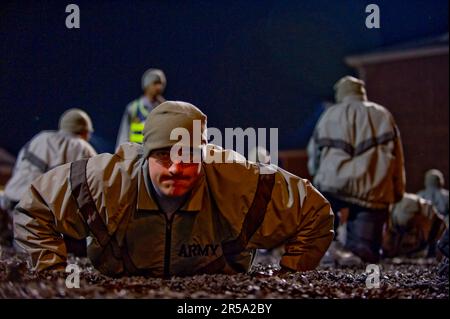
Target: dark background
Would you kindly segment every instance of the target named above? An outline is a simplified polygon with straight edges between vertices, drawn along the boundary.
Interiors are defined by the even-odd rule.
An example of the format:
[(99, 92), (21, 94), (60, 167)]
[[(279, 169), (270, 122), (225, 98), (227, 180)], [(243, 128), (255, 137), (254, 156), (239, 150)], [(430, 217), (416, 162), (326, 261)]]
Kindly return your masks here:
[[(98, 151), (113, 151), (120, 120), (127, 103), (141, 94), (140, 81), (142, 73), (149, 67), (158, 67), (165, 71), (168, 81), (165, 98), (188, 101), (200, 107), (208, 116), (208, 124), (222, 130), (226, 127), (278, 127), (281, 149), (305, 147), (321, 108), (321, 102), (333, 99), (332, 85), (341, 75), (356, 73), (344, 64), (343, 57), (398, 43), (448, 32), (448, 1), (362, 1), (356, 0), (328, 1), (324, 0), (306, 1), (78, 1), (33, 1), (1, 2), (0, 11), (0, 146), (14, 154), (35, 134), (44, 129), (55, 129), (60, 115), (66, 108), (77, 107), (85, 109), (92, 117), (96, 131), (92, 142)], [(367, 29), (365, 6), (371, 3), (379, 4), (381, 14), (381, 29)], [(81, 15), (81, 29), (66, 29), (66, 6), (71, 3), (79, 4)]]

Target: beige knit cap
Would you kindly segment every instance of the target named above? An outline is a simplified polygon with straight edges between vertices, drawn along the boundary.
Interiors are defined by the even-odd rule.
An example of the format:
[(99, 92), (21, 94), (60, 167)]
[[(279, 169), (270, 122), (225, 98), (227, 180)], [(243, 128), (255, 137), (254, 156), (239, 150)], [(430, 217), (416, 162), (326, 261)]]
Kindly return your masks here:
[(156, 82), (158, 82), (162, 84), (163, 89), (165, 89), (167, 82), (166, 77), (163, 71), (159, 69), (150, 68), (143, 75), (141, 81), (142, 90), (145, 91), (146, 87)]
[[(150, 112), (146, 120), (143, 131), (144, 137), (143, 145), (145, 159), (149, 156), (150, 152), (154, 150), (171, 147), (182, 140), (185, 142), (187, 141), (180, 136), (174, 136), (178, 138), (171, 141), (170, 136), (172, 131), (177, 128), (185, 128), (190, 134), (189, 144), (183, 145), (187, 147), (198, 148), (207, 143), (206, 128), (207, 116), (195, 106), (186, 102), (176, 101), (166, 101), (155, 108)], [(193, 120), (197, 120), (196, 124)]]
[(425, 174), (425, 181), (424, 183), (426, 188), (432, 187), (436, 187), (439, 188), (444, 186), (444, 176), (442, 172), (436, 169), (429, 169)]
[(337, 103), (341, 103), (346, 96), (360, 96), (363, 100), (367, 100), (367, 98), (364, 81), (351, 76), (346, 76), (337, 81), (334, 86), (335, 94), (335, 98)]
[(92, 122), (88, 114), (80, 109), (74, 108), (65, 111), (61, 116), (59, 122), (59, 129), (67, 132), (75, 134), (79, 134), (85, 132), (92, 132), (94, 131), (93, 127)]

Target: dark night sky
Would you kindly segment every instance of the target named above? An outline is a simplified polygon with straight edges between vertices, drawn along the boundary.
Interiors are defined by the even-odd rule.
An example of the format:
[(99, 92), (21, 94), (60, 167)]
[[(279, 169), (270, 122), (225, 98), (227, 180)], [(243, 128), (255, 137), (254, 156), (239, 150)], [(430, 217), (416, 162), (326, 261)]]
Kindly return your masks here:
[[(272, 1), (81, 1), (25, 1), (3, 2), (0, 6), (0, 146), (15, 154), (24, 143), (40, 130), (56, 128), (59, 116), (66, 108), (77, 107), (85, 109), (93, 119), (96, 132), (93, 143), (99, 151), (112, 151), (121, 117), (126, 104), (140, 94), (140, 77), (148, 67), (158, 67), (164, 70), (169, 80), (165, 98), (188, 101), (198, 106), (208, 115), (208, 125), (221, 129), (228, 127), (279, 127), (280, 148), (295, 148), (304, 147), (318, 114), (320, 103), (333, 97), (332, 85), (339, 77), (352, 72), (342, 61), (345, 56), (424, 37), (448, 33), (448, 1), (362, 1), (356, 0)], [(377, 30), (365, 28), (365, 6), (370, 3), (379, 4), (381, 11), (381, 28)], [(81, 29), (67, 29), (65, 7), (70, 3), (78, 4), (81, 11)]]

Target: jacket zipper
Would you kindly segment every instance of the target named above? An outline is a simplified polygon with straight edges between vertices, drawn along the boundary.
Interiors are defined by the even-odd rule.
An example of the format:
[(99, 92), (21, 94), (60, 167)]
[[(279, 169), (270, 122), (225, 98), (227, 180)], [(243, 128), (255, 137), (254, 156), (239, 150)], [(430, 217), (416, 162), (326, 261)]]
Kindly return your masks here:
[(164, 266), (164, 277), (169, 279), (170, 275), (170, 263), (171, 243), (172, 223), (176, 212), (174, 212), (169, 219), (165, 213), (163, 213), (165, 218), (166, 223), (165, 242), (165, 247)]

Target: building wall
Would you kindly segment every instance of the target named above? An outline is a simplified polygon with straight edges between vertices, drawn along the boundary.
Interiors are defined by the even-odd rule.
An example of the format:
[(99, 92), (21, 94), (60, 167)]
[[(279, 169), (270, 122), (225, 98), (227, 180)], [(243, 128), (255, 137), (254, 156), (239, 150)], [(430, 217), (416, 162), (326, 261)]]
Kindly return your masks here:
[(359, 69), (360, 75), (366, 82), (369, 99), (386, 107), (393, 113), (400, 130), (404, 147), (407, 184), (407, 191), (415, 192), (423, 188), (423, 178), (425, 171), (431, 168), (437, 168), (443, 172), (448, 186), (449, 156), (449, 92), (448, 88), (449, 77), (448, 52), (442, 55), (416, 58), (364, 65)]

